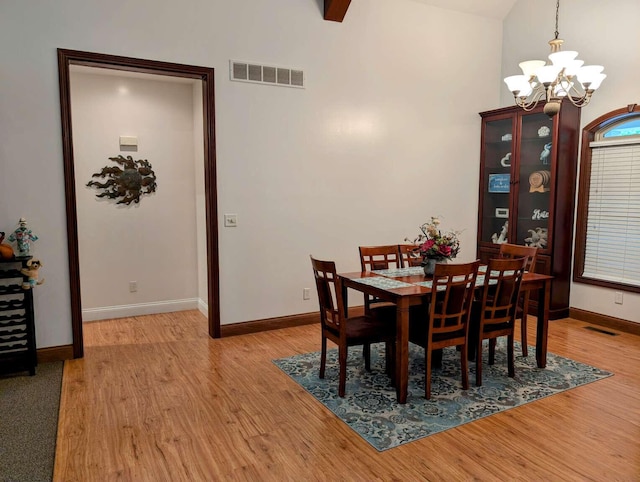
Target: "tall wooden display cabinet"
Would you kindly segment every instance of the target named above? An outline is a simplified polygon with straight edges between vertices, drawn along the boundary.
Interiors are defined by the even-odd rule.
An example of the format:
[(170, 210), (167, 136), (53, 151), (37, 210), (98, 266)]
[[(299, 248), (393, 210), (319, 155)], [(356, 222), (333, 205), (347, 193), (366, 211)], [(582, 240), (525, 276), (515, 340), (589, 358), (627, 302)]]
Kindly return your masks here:
[[(569, 304), (577, 163), (580, 121), (580, 110), (565, 100), (559, 113), (552, 119), (543, 113), (541, 104), (528, 113), (516, 106), (479, 113), (482, 119), (477, 257), (485, 262), (492, 257), (497, 256), (501, 242), (535, 246), (539, 248), (536, 267), (537, 272), (553, 275), (550, 305), (550, 320), (569, 316)], [(530, 305), (531, 314), (538, 308), (535, 297)]]

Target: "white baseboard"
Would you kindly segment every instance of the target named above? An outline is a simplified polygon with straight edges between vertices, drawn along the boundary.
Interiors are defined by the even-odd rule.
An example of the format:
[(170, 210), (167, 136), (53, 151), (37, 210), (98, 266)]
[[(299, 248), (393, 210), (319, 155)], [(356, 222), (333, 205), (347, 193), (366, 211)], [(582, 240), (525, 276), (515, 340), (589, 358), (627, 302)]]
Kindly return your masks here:
[(198, 310), (206, 317), (208, 317), (208, 303), (203, 300), (202, 298), (198, 299)]
[(82, 309), (82, 318), (83, 322), (89, 321), (145, 315), (197, 309), (202, 311), (201, 304), (207, 305), (197, 298), (190, 299), (175, 300), (114, 306), (86, 309)]

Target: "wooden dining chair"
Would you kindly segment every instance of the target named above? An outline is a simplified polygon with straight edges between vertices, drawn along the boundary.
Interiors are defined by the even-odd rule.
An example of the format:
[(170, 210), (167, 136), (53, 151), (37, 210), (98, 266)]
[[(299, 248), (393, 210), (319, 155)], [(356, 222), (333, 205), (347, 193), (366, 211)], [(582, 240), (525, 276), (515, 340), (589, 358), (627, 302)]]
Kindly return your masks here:
[[(526, 270), (531, 273), (535, 272), (536, 267), (537, 247), (519, 245), (507, 243), (500, 244), (499, 256), (502, 258), (514, 258), (527, 257)], [(528, 356), (527, 327), (528, 309), (530, 294), (527, 290), (523, 295), (521, 300), (519, 300), (516, 310), (516, 319), (520, 319), (522, 354), (524, 356)]]
[(469, 386), (468, 375), (468, 359), (469, 320), (478, 269), (480, 260), (474, 262), (462, 264), (438, 264), (435, 269), (431, 291), (431, 299), (428, 315), (428, 320), (421, 320), (411, 319), (409, 340), (414, 343), (425, 348), (425, 397), (430, 400), (431, 394), (431, 375), (434, 352), (450, 346), (459, 347), (462, 378), (462, 388), (466, 390)]
[[(423, 258), (412, 258), (418, 260), (418, 264), (414, 264), (413, 260), (404, 262), (404, 258), (409, 256), (409, 247), (414, 248), (416, 245), (401, 245), (363, 246), (359, 247), (361, 266), (362, 271), (367, 271), (408, 267), (413, 266), (419, 266)], [(365, 294), (364, 297), (365, 309), (365, 313), (386, 319), (395, 317), (396, 305)], [(425, 307), (421, 305), (410, 306), (410, 319), (418, 318), (424, 319)], [(365, 357), (365, 361), (369, 359), (369, 346), (363, 346), (363, 353)]]
[(493, 365), (495, 361), (495, 340), (501, 336), (507, 336), (508, 377), (515, 377), (514, 348), (514, 334), (516, 309), (520, 293), (520, 288), (527, 261), (526, 257), (506, 259), (495, 258), (489, 260), (482, 290), (481, 302), (475, 304), (472, 310), (470, 325), (470, 339), (476, 343), (476, 386), (482, 386), (482, 346), (485, 339), (489, 339), (489, 365)]
[[(395, 317), (386, 320), (379, 317), (373, 317), (368, 315), (348, 317), (346, 303), (343, 294), (341, 279), (337, 275), (334, 261), (324, 261), (315, 259), (311, 255), (311, 260), (318, 294), (321, 323), (321, 360), (319, 377), (324, 380), (327, 351), (327, 339), (338, 345), (339, 375), (338, 395), (344, 398), (346, 382), (346, 370), (348, 347), (358, 345), (368, 345), (372, 343), (385, 342), (386, 371), (393, 376), (395, 355)], [(371, 360), (366, 360), (365, 367), (369, 370)]]
[[(398, 245), (380, 245), (376, 246), (359, 246), (359, 252), (362, 272), (369, 271), (398, 268), (402, 268), (402, 260)], [(395, 318), (396, 305), (392, 303), (364, 294), (364, 304), (365, 314), (383, 319)], [(368, 360), (370, 359), (370, 349), (369, 345), (363, 345), (363, 354), (369, 370)]]
[[(361, 271), (369, 271), (398, 268), (402, 268), (402, 260), (398, 245), (384, 245), (380, 246), (360, 246), (359, 250), (361, 266)], [(369, 315), (377, 316), (378, 313), (383, 313), (383, 316), (388, 316), (390, 311), (395, 311), (395, 304), (383, 301), (365, 294), (364, 299), (365, 313)]]
[(410, 267), (421, 266), (423, 259), (421, 256), (417, 256), (415, 252), (416, 245), (411, 244), (402, 244), (397, 246), (400, 252), (401, 259), (401, 263), (402, 267)]
[(389, 269), (402, 267), (401, 256), (398, 245), (382, 245), (378, 246), (360, 246), (359, 249), (361, 265), (362, 271), (367, 271)]

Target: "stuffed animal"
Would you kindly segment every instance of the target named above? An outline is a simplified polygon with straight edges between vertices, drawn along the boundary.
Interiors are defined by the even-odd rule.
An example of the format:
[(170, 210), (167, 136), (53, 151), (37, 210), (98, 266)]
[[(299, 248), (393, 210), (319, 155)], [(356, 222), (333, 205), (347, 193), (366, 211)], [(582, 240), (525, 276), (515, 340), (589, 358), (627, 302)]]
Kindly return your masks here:
[(44, 283), (44, 279), (38, 280), (38, 272), (42, 264), (40, 260), (34, 258), (29, 260), (28, 260), (26, 264), (27, 268), (20, 269), (23, 275), (28, 277), (28, 280), (23, 282), (22, 289), (27, 290)]
[(3, 259), (8, 260), (13, 259), (14, 255), (14, 253), (13, 249), (9, 244), (3, 243), (4, 237), (5, 237), (5, 233), (4, 232), (0, 232), (0, 259)]

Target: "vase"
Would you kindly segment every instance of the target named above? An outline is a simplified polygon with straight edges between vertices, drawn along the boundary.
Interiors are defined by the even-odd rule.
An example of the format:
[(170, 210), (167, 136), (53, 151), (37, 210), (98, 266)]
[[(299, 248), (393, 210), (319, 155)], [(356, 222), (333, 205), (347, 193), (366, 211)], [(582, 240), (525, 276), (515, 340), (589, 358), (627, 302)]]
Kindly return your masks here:
[(423, 269), (426, 276), (433, 276), (435, 269), (436, 264), (447, 264), (447, 258), (424, 258), (422, 265)]

